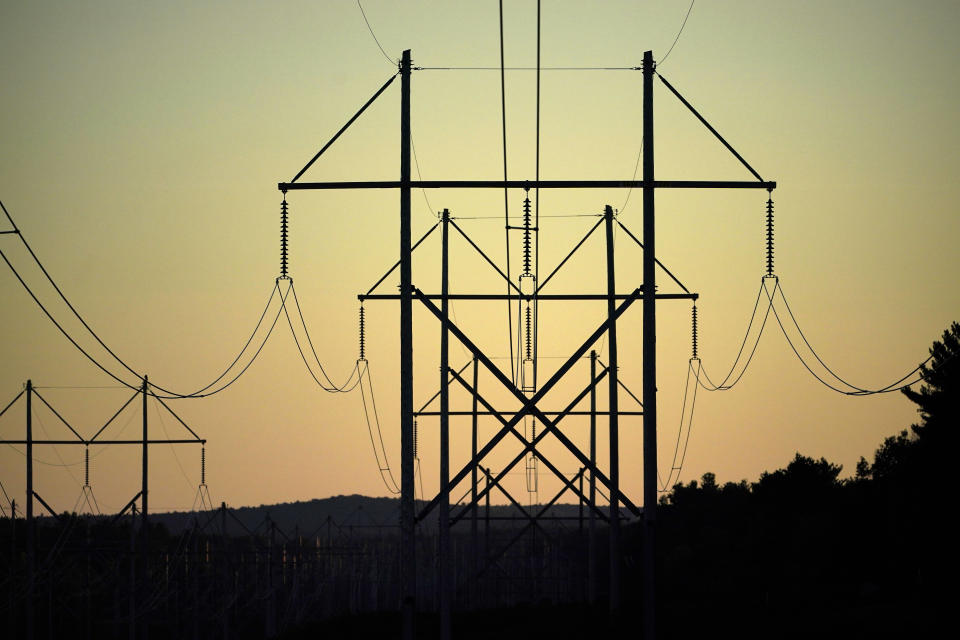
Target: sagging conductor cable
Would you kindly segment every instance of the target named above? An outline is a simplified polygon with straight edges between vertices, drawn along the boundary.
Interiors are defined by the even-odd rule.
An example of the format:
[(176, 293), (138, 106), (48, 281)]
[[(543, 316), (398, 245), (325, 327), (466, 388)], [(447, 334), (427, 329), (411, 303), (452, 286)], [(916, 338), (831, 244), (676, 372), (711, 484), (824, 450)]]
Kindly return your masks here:
[[(678, 433), (669, 473), (665, 482), (661, 477), (658, 469), (658, 479), (661, 485), (658, 491), (662, 493), (669, 491), (675, 482), (679, 482), (689, 445), (697, 393), (699, 385), (696, 381), (701, 363), (698, 358), (694, 356), (689, 360), (686, 378)], [(693, 378), (692, 389), (691, 393), (691, 373)]]
[(313, 368), (307, 358), (298, 336), (285, 300), (284, 301), (282, 310), (285, 315), (300, 356), (314, 381), (325, 391), (331, 393), (345, 393), (353, 390), (360, 384), (360, 369), (358, 364), (354, 366), (344, 383), (340, 385), (335, 384), (326, 372), (320, 360), (307, 327), (292, 280), (290, 279), (289, 291), (291, 292), (296, 309), (299, 322), (316, 365), (319, 369), (325, 383), (320, 380), (314, 372)]
[[(933, 358), (932, 354), (908, 373), (902, 377), (887, 385), (876, 389), (869, 389), (851, 384), (834, 372), (824, 361), (812, 346), (799, 325), (786, 299), (778, 279), (772, 291), (767, 290), (765, 281), (763, 290), (767, 295), (776, 320), (791, 349), (804, 367), (814, 378), (829, 389), (842, 394), (852, 396), (864, 396), (895, 392), (913, 385), (923, 380), (921, 372), (924, 366)], [(836, 386), (816, 373), (813, 367), (803, 356), (789, 335), (781, 317), (775, 306), (775, 300), (778, 292), (782, 301), (787, 315), (800, 338), (819, 365), (841, 385), (845, 385), (846, 389)]]
[[(208, 391), (226, 377), (247, 351), (264, 322), (271, 303), (279, 289), (276, 283), (271, 290), (271, 294), (254, 330), (237, 356), (220, 375), (207, 385), (190, 393), (179, 393), (151, 382), (151, 387), (162, 392), (151, 391), (147, 394), (164, 399), (197, 398), (210, 396), (222, 391), (231, 385), (245, 372), (260, 353), (279, 317), (279, 309), (266, 335), (251, 360), (236, 377), (213, 391)], [(128, 372), (139, 380), (143, 377), (133, 369), (110, 348), (91, 327), (65, 295), (41, 262), (1, 201), (0, 206), (21, 242), (56, 293), (74, 316), (101, 347)], [(46, 308), (13, 265), (4, 252), (0, 249), (0, 255), (11, 271), (40, 309), (68, 341), (93, 364), (116, 382), (132, 390), (141, 390), (140, 384), (130, 384), (110, 370), (80, 345), (53, 316), (51, 312)]]
[[(371, 444), (380, 476), (389, 493), (397, 495), (401, 493), (400, 488), (394, 477), (388, 460), (383, 438), (378, 412), (376, 406), (372, 384), (369, 371), (369, 363), (365, 360), (358, 360), (358, 367), (360, 371), (360, 387), (364, 413)], [(374, 438), (374, 427), (378, 435)], [(362, 384), (366, 377), (366, 385)], [(416, 426), (416, 417), (413, 422)], [(369, 396), (369, 408), (368, 405), (368, 394)]]
[[(759, 342), (773, 306), (772, 300), (768, 302), (751, 347), (745, 361), (741, 362), (746, 350), (746, 346), (751, 336), (758, 314), (760, 301), (764, 294), (767, 279), (765, 276), (761, 282), (753, 310), (743, 339), (736, 357), (728, 372), (719, 384), (714, 383), (701, 363), (698, 368), (696, 378), (699, 384), (707, 391), (726, 391), (732, 389), (742, 378), (750, 364), (756, 352)], [(775, 287), (779, 286), (778, 282)]]

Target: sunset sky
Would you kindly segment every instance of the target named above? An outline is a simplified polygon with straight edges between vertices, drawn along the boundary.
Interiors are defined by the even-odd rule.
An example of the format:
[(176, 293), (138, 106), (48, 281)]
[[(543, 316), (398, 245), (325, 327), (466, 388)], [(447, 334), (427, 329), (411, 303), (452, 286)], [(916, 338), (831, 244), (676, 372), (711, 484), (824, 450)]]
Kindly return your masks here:
[[(497, 2), (362, 2), (382, 54), (354, 0), (321, 2), (0, 2), (0, 198), (54, 280), (107, 345), (136, 371), (167, 388), (192, 392), (216, 378), (247, 341), (279, 274), (279, 182), (288, 181), (393, 73), (403, 48), (413, 52), (412, 127), (419, 172), (424, 179), (500, 179), (503, 174), (499, 71), (428, 68), (500, 66)], [(557, 2), (542, 2), (542, 67), (637, 67), (650, 49), (660, 71), (765, 178), (776, 181), (776, 272), (803, 332), (825, 362), (854, 385), (880, 388), (911, 371), (960, 312), (959, 184), (960, 127), (957, 123), (960, 8), (957, 2), (699, 0), (666, 61), (690, 2)], [(359, 391), (328, 395), (310, 379), (283, 316), (257, 360), (233, 386), (211, 398), (167, 402), (207, 442), (207, 480), (213, 500), (239, 506), (348, 494), (389, 495), (375, 464)], [(797, 452), (838, 463), (851, 475), (858, 460), (917, 418), (913, 405), (899, 393), (853, 398), (828, 390), (806, 372), (771, 317), (750, 367), (737, 387), (722, 393), (699, 392), (682, 482), (712, 471), (725, 483), (784, 466)], [(399, 197), (392, 191), (300, 192), (290, 192), (290, 272), (318, 354), (333, 379), (346, 378), (357, 359), (358, 294), (364, 292), (398, 259)], [(764, 272), (766, 191), (657, 192), (657, 257), (700, 297), (700, 356), (716, 382), (736, 357)], [(631, 179), (642, 139), (641, 73), (629, 70), (542, 71), (540, 171), (542, 179)], [(4, 263), (0, 265), (0, 409), (32, 379), (42, 395), (87, 438), (132, 395), (84, 358), (51, 324)], [(399, 179), (399, 81), (394, 83), (301, 180)], [(751, 176), (658, 81), (654, 84), (658, 179), (750, 180)], [(617, 190), (540, 191), (540, 270), (543, 278), (587, 231), (608, 203), (639, 237), (642, 194)], [(677, 436), (690, 346), (690, 302), (669, 300), (658, 305), (660, 469), (667, 476)], [(399, 316), (396, 302), (367, 303), (367, 355), (387, 453), (399, 480)], [(418, 239), (445, 206), (493, 259), (505, 264), (502, 191), (414, 191), (413, 234)], [(603, 320), (605, 303), (543, 303), (540, 307), (540, 374), (545, 378)], [(536, 73), (510, 70), (505, 84), (509, 178), (534, 179)], [(152, 448), (150, 508), (154, 510), (190, 509), (201, 478), (198, 446)], [(103, 512), (118, 511), (139, 489), (139, 447), (91, 447), (91, 485)], [(140, 384), (84, 332), (13, 234), (5, 234), (0, 248), (57, 320), (102, 364), (130, 384)], [(36, 447), (36, 490), (58, 511), (74, 508), (83, 482), (83, 447)], [(506, 369), (509, 352), (505, 304), (453, 304), (455, 319)], [(503, 3), (506, 66), (536, 65), (536, 1)], [(603, 234), (596, 234), (550, 286), (553, 293), (605, 293)], [(433, 316), (415, 306), (416, 407), (437, 388), (439, 335)], [(451, 243), (451, 287), (456, 293), (503, 292), (503, 286), (464, 242)], [(625, 418), (620, 429), (623, 490), (637, 503), (643, 494), (640, 418)], [(641, 390), (640, 304), (620, 324), (620, 377), (638, 396)], [(641, 251), (621, 232), (616, 236), (618, 289), (626, 293), (641, 284)], [(427, 498), (437, 490), (437, 419), (419, 420), (423, 486)], [(0, 448), (0, 483), (20, 505), (24, 494), (24, 448)], [(414, 285), (438, 292), (439, 233), (414, 254)], [(588, 379), (586, 360), (544, 405), (559, 410)], [(469, 420), (453, 420), (452, 470), (462, 467), (469, 447)], [(182, 437), (182, 429), (150, 402), (151, 437)], [(35, 437), (65, 438), (68, 433), (46, 409), (36, 413)], [(0, 437), (23, 438), (23, 401), (0, 419)], [(105, 434), (139, 438), (139, 401)], [(587, 419), (568, 418), (563, 431), (585, 448)], [(577, 462), (548, 446), (563, 472), (576, 474)], [(542, 473), (539, 498), (549, 500), (560, 485)], [(517, 451), (511, 443), (489, 461), (494, 470)], [(520, 260), (520, 235), (511, 238), (513, 275)], [(481, 377), (481, 389), (503, 402), (491, 377)], [(509, 193), (511, 215), (520, 214), (523, 192)], [(450, 364), (459, 369), (468, 357), (453, 344)], [(521, 474), (508, 485), (526, 501)], [(470, 408), (465, 394), (456, 393), (453, 409)], [(606, 435), (601, 435), (601, 468), (606, 468)], [(677, 291), (661, 274), (661, 292)], [(379, 290), (396, 292), (393, 276)]]

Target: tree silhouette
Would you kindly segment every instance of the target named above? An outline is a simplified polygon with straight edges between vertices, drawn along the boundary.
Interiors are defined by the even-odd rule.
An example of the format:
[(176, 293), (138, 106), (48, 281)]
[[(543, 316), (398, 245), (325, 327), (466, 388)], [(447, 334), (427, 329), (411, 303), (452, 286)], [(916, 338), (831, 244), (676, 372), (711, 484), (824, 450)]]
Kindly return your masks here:
[(923, 382), (919, 391), (908, 388), (903, 389), (903, 393), (918, 406), (918, 411), (921, 416), (921, 423), (913, 425), (912, 430), (919, 441), (925, 441), (932, 447), (953, 445), (956, 441), (956, 429), (960, 416), (960, 331), (960, 323), (954, 322), (949, 329), (944, 332), (942, 341), (935, 341), (930, 350), (931, 358), (929, 364), (921, 367)]
[(754, 486), (754, 492), (761, 497), (774, 497), (780, 500), (789, 500), (797, 502), (805, 502), (809, 500), (823, 497), (838, 485), (838, 478), (843, 466), (831, 463), (822, 457), (818, 460), (801, 455), (799, 451), (785, 469), (762, 473), (758, 481)]
[(874, 463), (869, 469), (864, 464), (858, 464), (858, 477), (871, 477), (876, 480), (904, 484), (928, 484), (935, 488), (942, 488), (957, 442), (957, 429), (960, 423), (960, 323), (953, 322), (940, 341), (935, 341), (930, 350), (931, 359), (919, 369), (923, 381), (919, 391), (904, 387), (903, 394), (917, 405), (921, 420), (909, 429), (887, 438), (876, 452)]

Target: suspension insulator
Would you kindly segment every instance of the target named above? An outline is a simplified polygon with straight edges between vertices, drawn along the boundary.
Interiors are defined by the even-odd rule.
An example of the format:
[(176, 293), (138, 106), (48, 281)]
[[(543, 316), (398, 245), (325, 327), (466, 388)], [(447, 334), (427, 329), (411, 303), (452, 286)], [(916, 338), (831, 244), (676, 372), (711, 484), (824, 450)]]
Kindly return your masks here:
[(524, 200), (523, 206), (524, 218), (523, 264), (523, 275), (530, 275), (531, 263), (531, 202), (529, 196), (529, 188), (524, 189), (527, 194)]
[(525, 311), (525, 351), (527, 360), (531, 360), (532, 344), (532, 313), (530, 305), (528, 301)]
[(365, 309), (361, 304), (359, 314), (359, 360), (365, 360)]
[(201, 485), (206, 485), (205, 478), (205, 447), (201, 447)]
[(85, 446), (85, 486), (89, 486), (90, 482), (89, 481), (89, 448)]
[(766, 260), (767, 276), (774, 276), (774, 222), (772, 194), (768, 198), (766, 210), (767, 211), (766, 222)]
[(418, 457), (418, 426), (417, 419), (418, 418), (414, 417), (413, 422), (413, 456), (416, 460)]
[(284, 192), (281, 208), (281, 254), (280, 277), (286, 279), (288, 276), (288, 207)]
[(697, 308), (695, 303), (692, 308), (692, 358), (698, 358), (698, 336), (697, 313)]

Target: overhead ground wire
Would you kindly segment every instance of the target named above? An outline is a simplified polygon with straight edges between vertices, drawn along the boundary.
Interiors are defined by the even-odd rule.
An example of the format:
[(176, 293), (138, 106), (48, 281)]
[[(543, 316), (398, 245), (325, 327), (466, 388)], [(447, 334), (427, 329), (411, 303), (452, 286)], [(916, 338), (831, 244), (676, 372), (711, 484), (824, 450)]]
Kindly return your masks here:
[(390, 58), (380, 43), (373, 30), (360, 1), (361, 0), (357, 0), (357, 3), (369, 32), (377, 46), (387, 61), (392, 65), (393, 65), (397, 62)]
[(680, 27), (676, 36), (673, 42), (666, 53), (664, 55), (656, 64), (660, 65), (664, 64), (666, 60), (676, 45), (686, 25), (695, 2), (695, 0), (691, 0), (690, 4)]

